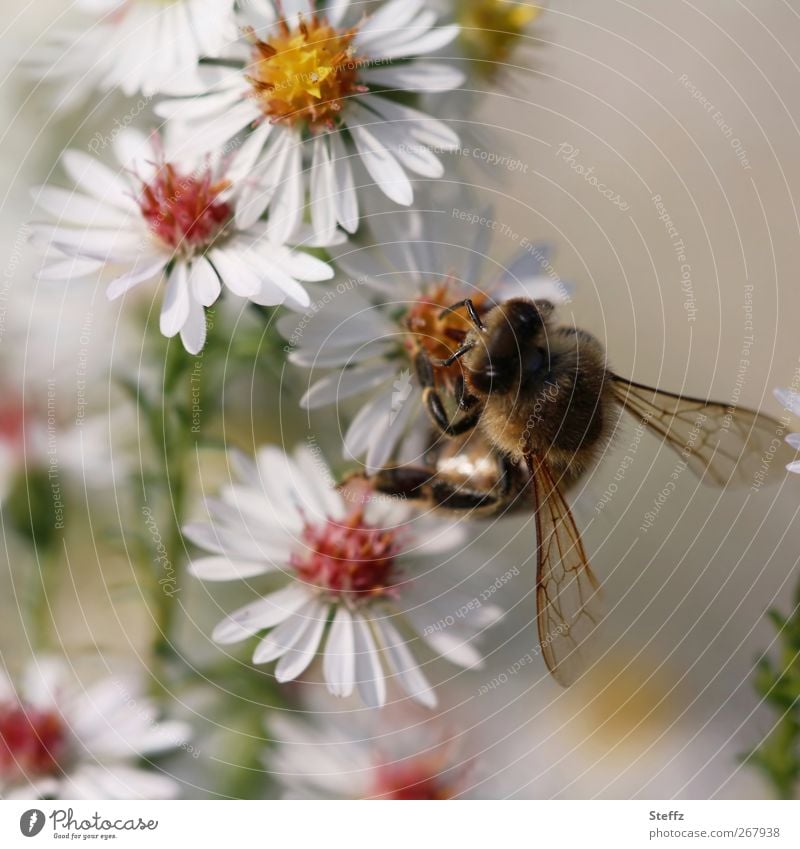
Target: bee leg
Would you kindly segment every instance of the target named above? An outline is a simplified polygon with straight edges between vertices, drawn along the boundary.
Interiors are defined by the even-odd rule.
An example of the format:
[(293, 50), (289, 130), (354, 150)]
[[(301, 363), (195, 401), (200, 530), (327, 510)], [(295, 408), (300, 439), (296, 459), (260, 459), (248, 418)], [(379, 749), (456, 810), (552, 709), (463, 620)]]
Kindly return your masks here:
[(474, 409), (451, 422), (443, 403), (437, 391), (431, 387), (427, 387), (423, 393), (423, 402), (433, 423), (446, 436), (456, 436), (465, 433), (475, 428), (482, 412), (479, 407)]
[(454, 394), (460, 409), (465, 410), (471, 409), (478, 401), (477, 397), (474, 396), (467, 393), (463, 376), (461, 373), (456, 379)]
[(369, 478), (371, 484), (374, 490), (383, 494), (408, 499), (425, 499), (429, 493), (429, 486), (436, 474), (433, 470), (425, 467), (408, 465), (409, 466), (389, 467), (380, 470)]
[(467, 489), (463, 487), (456, 487), (449, 483), (439, 480), (434, 480), (431, 486), (431, 492), (434, 504), (449, 510), (466, 511), (488, 507), (494, 507), (501, 501), (497, 496), (491, 493)]

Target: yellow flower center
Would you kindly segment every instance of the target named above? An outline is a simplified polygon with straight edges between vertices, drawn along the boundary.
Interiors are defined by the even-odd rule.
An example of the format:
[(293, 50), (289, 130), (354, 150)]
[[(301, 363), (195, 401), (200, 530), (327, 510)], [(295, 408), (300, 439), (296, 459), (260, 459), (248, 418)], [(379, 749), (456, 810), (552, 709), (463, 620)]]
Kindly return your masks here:
[(291, 29), (284, 18), (279, 21), (276, 34), (265, 41), (259, 40), (251, 30), (249, 35), (253, 48), (253, 59), (248, 77), (262, 112), (273, 122), (283, 122), (291, 125), (304, 124), (313, 131), (332, 129), (346, 97), (363, 89), (357, 82), (358, 71), (363, 61), (355, 56), (352, 44), (357, 28), (340, 31), (329, 25), (324, 17), (314, 13), (308, 20), (301, 16), (296, 29)]
[(539, 16), (542, 10), (539, 6), (507, 0), (460, 0), (457, 15), (458, 21), (462, 28), (462, 39), (472, 58), (486, 64), (485, 70), (489, 72), (493, 64), (505, 62), (519, 39), (524, 33), (527, 26)]

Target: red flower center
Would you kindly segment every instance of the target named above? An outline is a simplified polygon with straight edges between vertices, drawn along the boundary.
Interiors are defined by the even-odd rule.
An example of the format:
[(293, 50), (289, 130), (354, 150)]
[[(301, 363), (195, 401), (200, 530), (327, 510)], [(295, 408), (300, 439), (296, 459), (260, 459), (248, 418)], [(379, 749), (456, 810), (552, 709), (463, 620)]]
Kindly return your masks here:
[(209, 245), (223, 228), (233, 214), (231, 205), (217, 198), (230, 184), (226, 181), (213, 182), (210, 171), (200, 174), (182, 175), (171, 163), (164, 163), (158, 169), (154, 178), (143, 186), (139, 200), (141, 211), (152, 232), (166, 245), (189, 253)]
[(25, 414), (21, 405), (13, 403), (0, 407), (0, 441), (8, 443), (16, 447), (22, 444), (24, 431), (25, 418)]
[(54, 711), (43, 710), (17, 703), (0, 704), (0, 777), (6, 779), (16, 776), (29, 778), (59, 772), (59, 765), (65, 753), (67, 740), (66, 730), (59, 714)]
[(443, 800), (452, 798), (452, 791), (437, 768), (438, 764), (425, 759), (421, 759), (408, 763), (391, 763), (381, 764), (376, 768), (372, 798), (399, 800)]
[(353, 602), (391, 595), (397, 580), (395, 561), (400, 549), (397, 530), (371, 527), (364, 522), (363, 507), (354, 508), (342, 521), (330, 519), (324, 524), (306, 523), (302, 533), (304, 550), (292, 555), (291, 563), (302, 580), (339, 598)]

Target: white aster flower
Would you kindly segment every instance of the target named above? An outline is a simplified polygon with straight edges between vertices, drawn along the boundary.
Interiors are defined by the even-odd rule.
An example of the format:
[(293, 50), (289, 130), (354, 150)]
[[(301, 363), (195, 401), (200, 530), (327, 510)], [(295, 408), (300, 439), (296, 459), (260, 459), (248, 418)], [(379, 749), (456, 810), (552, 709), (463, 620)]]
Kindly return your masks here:
[[(62, 156), (63, 168), (78, 187), (73, 191), (47, 186), (33, 190), (37, 207), (56, 220), (54, 224), (34, 224), (34, 239), (49, 251), (49, 261), (38, 275), (40, 280), (67, 280), (90, 277), (112, 268), (118, 274), (107, 287), (108, 298), (115, 299), (144, 282), (167, 279), (160, 319), (161, 332), (169, 338), (179, 333), (186, 349), (193, 354), (203, 349), (206, 333), (205, 308), (215, 303), (224, 286), (233, 294), (270, 307), (284, 302), (296, 308), (308, 305), (309, 297), (299, 281), (326, 281), (334, 274), (327, 264), (306, 253), (292, 249), (257, 229), (243, 230), (235, 223), (239, 186), (228, 171), (235, 163), (207, 158), (197, 163), (177, 163), (165, 161), (158, 136), (145, 138), (132, 130), (119, 133), (114, 143), (121, 169), (118, 174), (85, 153), (71, 149)], [(303, 241), (302, 227), (296, 234), (296, 241)]]
[[(786, 388), (776, 388), (773, 393), (777, 399), (787, 411), (797, 416), (800, 416), (800, 393), (794, 390)], [(800, 451), (800, 433), (790, 433), (785, 438), (786, 443), (790, 445), (794, 450)], [(786, 467), (789, 472), (800, 474), (800, 460), (796, 460), (789, 463)]]
[(76, 0), (73, 5), (81, 14), (81, 26), (54, 35), (31, 61), (32, 69), (41, 77), (58, 85), (57, 103), (62, 109), (75, 105), (94, 90), (107, 91), (118, 87), (127, 97), (141, 92), (146, 98), (166, 89), (180, 88), (182, 81), (192, 80), (200, 58), (216, 56), (237, 37), (233, 0), (93, 0)]
[[(297, 679), (320, 652), (323, 657), (323, 672), (329, 691), (344, 698), (356, 690), (364, 703), (373, 708), (386, 703), (387, 673), (414, 701), (432, 708), (436, 699), (408, 644), (424, 645), (464, 668), (480, 666), (482, 658), (472, 643), (479, 630), (496, 620), (499, 608), (474, 602), (461, 571), (457, 582), (447, 578), (438, 559), (459, 545), (463, 537), (460, 527), (426, 518), (409, 521), (411, 511), (400, 501), (373, 498), (357, 504), (347, 502), (334, 486), (325, 463), (308, 448), (300, 448), (292, 458), (272, 446), (259, 450), (256, 462), (234, 454), (239, 482), (225, 488), (220, 499), (206, 502), (212, 524), (196, 523), (184, 528), (187, 538), (215, 556), (194, 559), (189, 569), (196, 577), (209, 581), (248, 579), (271, 573), (285, 578), (285, 585), (232, 613), (217, 626), (212, 637), (220, 644), (234, 644), (267, 630), (252, 654), (255, 664), (277, 661), (275, 676), (280, 683)], [(418, 636), (410, 639), (402, 633), (411, 628)], [(462, 608), (471, 614), (458, 617), (454, 614)]]
[(432, 150), (455, 150), (459, 144), (458, 136), (441, 121), (391, 98), (393, 92), (430, 92), (454, 90), (464, 79), (460, 71), (425, 58), (454, 39), (459, 29), (455, 26), (436, 27), (436, 17), (423, 0), (387, 0), (366, 18), (346, 0), (315, 4), (307, 0), (263, 1), (247, 4), (259, 10), (259, 29), (247, 29), (247, 39), (226, 57), (236, 67), (218, 68), (192, 99), (162, 102), (155, 111), (184, 127), (182, 135), (207, 151), (250, 129), (242, 146), (249, 188), (235, 216), (239, 227), (250, 227), (269, 206), (269, 232), (280, 241), (302, 220), (308, 183), (313, 227), (319, 239), (327, 242), (338, 224), (354, 233), (360, 217), (353, 163), (358, 159), (381, 190), (396, 203), (410, 205), (414, 191), (407, 172), (430, 178), (440, 178), (445, 168)]
[(55, 658), (39, 656), (30, 663), (20, 685), (16, 687), (0, 668), (0, 797), (8, 799), (54, 798), (59, 799), (158, 799), (175, 797), (179, 789), (178, 783), (166, 775), (144, 769), (138, 763), (140, 758), (165, 752), (183, 745), (188, 738), (188, 728), (181, 722), (159, 722), (154, 704), (143, 695), (143, 689), (138, 681), (128, 676), (110, 677), (86, 688), (71, 679), (65, 663)]
[(463, 755), (465, 736), (448, 734), (438, 718), (426, 723), (425, 717), (412, 715), (394, 717), (395, 723), (381, 722), (366, 725), (365, 720), (335, 723), (330, 718), (322, 729), (285, 716), (271, 716), (267, 722), (267, 732), (273, 744), (262, 760), (271, 777), (284, 788), (284, 799), (354, 799), (441, 800), (464, 797), (474, 773), (474, 761)]
[[(338, 284), (331, 297), (320, 293), (302, 319), (288, 314), (279, 321), (278, 328), (294, 349), (288, 357), (294, 364), (326, 373), (320, 379), (312, 372), (313, 383), (300, 402), (305, 409), (317, 409), (358, 396), (366, 399), (344, 435), (344, 451), (346, 459), (364, 459), (368, 473), (384, 466), (410, 429), (428, 426), (421, 402), (422, 393), (414, 371), (413, 352), (420, 344), (432, 358), (445, 359), (457, 349), (470, 326), (463, 310), (441, 317), (441, 310), (469, 296), (481, 312), (511, 297), (543, 299), (559, 304), (567, 300), (567, 286), (554, 274), (547, 245), (529, 242), (507, 268), (487, 259), (493, 220), (490, 212), (459, 205), (450, 206), (441, 199), (439, 208), (383, 212), (371, 218), (375, 244), (342, 253), (335, 261), (351, 278)], [(449, 369), (438, 369), (437, 376), (451, 392), (460, 369), (457, 363)]]

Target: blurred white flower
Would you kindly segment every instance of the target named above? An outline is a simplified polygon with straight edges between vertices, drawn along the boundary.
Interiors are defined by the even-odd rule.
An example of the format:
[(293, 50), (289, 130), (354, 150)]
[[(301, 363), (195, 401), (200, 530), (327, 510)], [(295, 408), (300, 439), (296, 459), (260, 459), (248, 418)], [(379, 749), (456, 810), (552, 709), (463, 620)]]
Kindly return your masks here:
[(269, 206), (271, 211), (268, 229), (273, 239), (283, 241), (300, 223), (309, 187), (311, 222), (320, 241), (329, 241), (338, 224), (351, 233), (357, 229), (360, 216), (353, 162), (360, 160), (377, 186), (396, 203), (409, 206), (415, 194), (407, 172), (431, 178), (441, 177), (445, 169), (433, 150), (448, 151), (458, 148), (458, 136), (442, 122), (391, 97), (392, 92), (429, 92), (454, 90), (464, 81), (462, 72), (427, 58), (456, 37), (458, 26), (436, 27), (436, 16), (422, 0), (387, 0), (372, 15), (359, 17), (362, 7), (347, 0), (330, 0), (315, 12), (309, 0), (252, 0), (247, 5), (247, 40), (223, 56), (236, 67), (204, 68), (204, 84), (189, 98), (160, 103), (156, 113), (183, 127), (178, 137), (207, 152), (252, 127), (243, 147), (243, 173), (248, 176), (248, 188), (235, 214), (238, 227), (249, 228)]
[[(34, 224), (33, 239), (47, 250), (49, 263), (39, 272), (39, 280), (68, 280), (88, 277), (114, 266), (118, 275), (107, 287), (108, 298), (114, 299), (146, 281), (167, 278), (160, 320), (161, 332), (169, 338), (179, 333), (186, 349), (193, 354), (201, 351), (207, 334), (204, 309), (217, 301), (224, 285), (233, 293), (258, 304), (306, 306), (310, 299), (298, 281), (322, 281), (334, 275), (329, 265), (304, 252), (291, 249), (256, 230), (241, 230), (235, 223), (239, 187), (229, 175), (229, 161), (218, 157), (197, 163), (167, 163), (157, 135), (146, 138), (133, 131), (123, 131), (113, 141), (122, 172), (117, 173), (86, 154), (72, 149), (61, 157), (64, 168), (77, 187), (75, 192), (47, 185), (33, 190), (37, 207), (56, 220), (54, 224)], [(303, 241), (303, 232), (296, 232), (297, 241)]]
[(166, 87), (174, 89), (182, 79), (192, 77), (201, 57), (217, 57), (223, 48), (236, 38), (234, 0), (171, 0), (164, 2), (149, 0), (76, 0), (73, 7), (82, 14), (81, 26), (57, 32), (35, 55), (30, 63), (34, 72), (44, 79), (57, 84), (56, 105), (61, 108), (71, 108), (95, 90), (106, 91), (117, 88), (130, 97), (139, 92), (149, 98)]
[[(292, 347), (290, 362), (313, 370), (331, 370), (319, 379), (312, 371), (313, 383), (300, 402), (305, 409), (318, 409), (359, 395), (366, 400), (344, 434), (344, 451), (346, 459), (364, 459), (368, 473), (385, 465), (411, 427), (428, 426), (421, 402), (422, 392), (415, 373), (414, 352), (421, 347), (432, 359), (445, 359), (458, 348), (470, 326), (463, 310), (441, 318), (442, 309), (470, 297), (480, 313), (513, 296), (564, 303), (568, 290), (553, 271), (547, 246), (530, 242), (506, 268), (488, 259), (489, 242), (493, 232), (491, 212), (457, 205), (449, 206), (441, 196), (425, 210), (382, 212), (370, 218), (375, 243), (361, 249), (348, 248), (334, 262), (351, 277), (336, 286), (331, 295), (319, 292), (305, 316), (285, 315), (277, 325)], [(446, 381), (445, 389), (452, 393), (460, 368), (457, 363), (451, 369), (438, 369), (438, 377)]]
[[(472, 643), (479, 631), (499, 618), (500, 608), (476, 601), (461, 568), (458, 578), (448, 577), (439, 557), (453, 558), (463, 538), (460, 526), (424, 517), (410, 520), (410, 510), (400, 501), (367, 497), (350, 504), (334, 487), (329, 470), (318, 454), (307, 448), (297, 449), (293, 459), (275, 447), (262, 447), (255, 463), (240, 455), (232, 455), (239, 482), (225, 488), (221, 498), (206, 501), (212, 524), (196, 523), (184, 528), (187, 538), (215, 556), (193, 559), (189, 571), (205, 581), (226, 581), (280, 573), (288, 583), (227, 616), (212, 633), (218, 644), (235, 644), (268, 629), (253, 653), (255, 664), (278, 660), (274, 675), (280, 683), (297, 679), (321, 651), (325, 681), (331, 693), (345, 698), (356, 689), (364, 703), (373, 708), (386, 703), (387, 677), (383, 666), (412, 699), (430, 708), (436, 704), (435, 696), (408, 645), (423, 643), (458, 666), (479, 667), (483, 659)], [(417, 633), (412, 639), (401, 632), (408, 628)]]
[(464, 797), (473, 773), (473, 761), (463, 755), (463, 736), (449, 736), (443, 728), (419, 718), (416, 723), (384, 722), (367, 727), (363, 717), (345, 727), (331, 719), (321, 726), (274, 714), (267, 720), (267, 732), (273, 744), (262, 759), (270, 775), (284, 788), (284, 798), (301, 799), (354, 799), (441, 800)]
[(14, 685), (4, 671), (0, 668), (0, 797), (8, 799), (54, 798), (59, 799), (158, 799), (175, 797), (179, 789), (177, 782), (166, 775), (144, 769), (137, 762), (140, 758), (161, 753), (185, 744), (189, 733), (186, 724), (172, 721), (158, 722), (155, 706), (144, 696), (141, 684), (131, 677), (111, 677), (85, 688), (71, 678), (63, 660), (39, 655), (31, 661), (19, 687)]
[[(788, 411), (797, 416), (800, 416), (800, 394), (796, 391), (786, 388), (776, 388), (773, 391), (776, 398), (784, 407)], [(785, 438), (786, 443), (796, 450), (800, 451), (800, 433), (790, 433)], [(786, 467), (789, 472), (800, 474), (800, 460), (796, 460), (789, 463)]]

